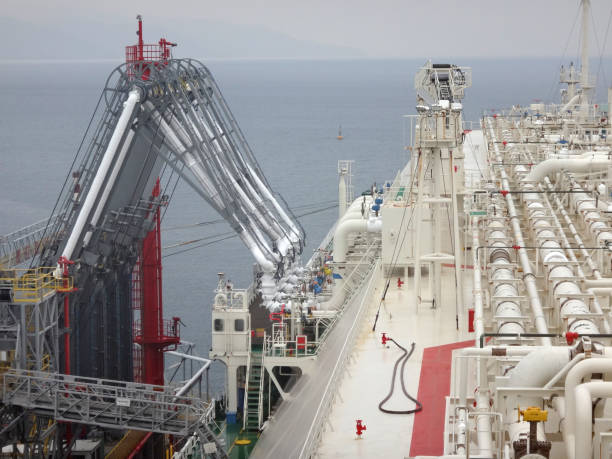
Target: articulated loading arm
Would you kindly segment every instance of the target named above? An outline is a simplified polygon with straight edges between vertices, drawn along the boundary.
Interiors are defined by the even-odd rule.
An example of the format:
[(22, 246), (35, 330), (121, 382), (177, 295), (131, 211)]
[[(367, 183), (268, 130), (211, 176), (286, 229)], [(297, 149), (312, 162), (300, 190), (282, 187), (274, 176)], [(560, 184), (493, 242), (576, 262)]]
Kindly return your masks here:
[(304, 242), (304, 232), (288, 210), (281, 205), (271, 190), (257, 162), (208, 69), (195, 60), (176, 60), (150, 74), (158, 81), (151, 85), (150, 97), (143, 103), (143, 109), (149, 118), (142, 128), (152, 140), (158, 134), (163, 140), (157, 149), (161, 157), (174, 166), (185, 177), (190, 185), (226, 219), (252, 253), (263, 272), (262, 285), (265, 300), (271, 300), (276, 279), (280, 278), (302, 250)]
[(123, 92), (123, 103), (115, 113), (114, 129), (101, 138), (94, 138), (93, 143), (106, 143), (106, 148), (101, 156), (70, 228), (63, 232), (67, 235), (60, 254), (67, 259), (79, 258), (82, 249), (90, 249), (95, 243), (95, 229), (104, 219), (105, 214), (112, 210), (109, 206), (110, 198), (116, 190), (117, 177), (124, 175), (123, 168), (133, 151), (148, 149), (156, 153), (158, 166), (150, 168), (149, 174), (156, 174), (164, 162), (179, 175), (229, 223), (252, 253), (262, 272), (261, 285), (265, 301), (272, 300), (277, 280), (281, 278), (302, 251), (304, 243), (304, 232), (279, 195), (275, 195), (270, 187), (208, 69), (198, 61), (178, 59), (164, 62), (141, 62), (125, 64), (116, 69), (108, 81), (117, 81), (115, 88)]

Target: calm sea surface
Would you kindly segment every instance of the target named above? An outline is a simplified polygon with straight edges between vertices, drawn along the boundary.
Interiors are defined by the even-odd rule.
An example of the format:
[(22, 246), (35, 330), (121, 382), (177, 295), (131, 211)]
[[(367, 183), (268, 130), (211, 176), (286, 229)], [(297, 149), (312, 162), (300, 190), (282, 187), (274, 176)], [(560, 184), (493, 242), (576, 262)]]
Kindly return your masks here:
[[(413, 74), (426, 60), (293, 61), (217, 61), (207, 62), (271, 184), (299, 214), (318, 209), (337, 198), (337, 160), (354, 159), (354, 185), (357, 194), (377, 182), (392, 178), (408, 159), (404, 146), (403, 114), (414, 114)], [(114, 67), (113, 63), (0, 63), (0, 235), (47, 217), (56, 199), (107, 76)], [(172, 255), (177, 249), (164, 249), (164, 307), (166, 317), (179, 316), (186, 325), (182, 337), (197, 344), (197, 353), (206, 357), (210, 344), (210, 308), (218, 272), (225, 272), (238, 288), (250, 284), (253, 258), (237, 238)], [(467, 90), (464, 106), (466, 120), (477, 120), (483, 110), (558, 98), (558, 58), (520, 60), (461, 60), (456, 63), (473, 67), (473, 87)], [(218, 224), (189, 228), (175, 228), (217, 219), (217, 215), (186, 184), (179, 184), (163, 222), (163, 242), (165, 246), (230, 231), (226, 225)], [(308, 240), (304, 256), (305, 262), (336, 219), (337, 209), (331, 209), (301, 218)], [(217, 366), (210, 380), (216, 388), (220, 388), (223, 374), (221, 366)], [(612, 76), (611, 61), (606, 59), (603, 66), (608, 76)], [(341, 124), (344, 141), (335, 140)]]

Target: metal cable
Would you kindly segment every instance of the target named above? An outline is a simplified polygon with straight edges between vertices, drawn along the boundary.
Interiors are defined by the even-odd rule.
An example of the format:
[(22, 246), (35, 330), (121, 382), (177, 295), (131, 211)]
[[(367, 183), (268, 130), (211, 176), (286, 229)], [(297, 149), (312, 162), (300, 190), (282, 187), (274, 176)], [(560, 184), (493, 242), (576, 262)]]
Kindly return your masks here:
[[(99, 97), (94, 110), (91, 116), (84, 134), (69, 169), (69, 173), (67, 174), (61, 189), (50, 214), (48, 222), (51, 223), (53, 216), (62, 197), (66, 186), (71, 176), (71, 173), (76, 163), (87, 136), (99, 107), (105, 91), (102, 91)], [(33, 266), (37, 256), (43, 254), (38, 252), (42, 249), (44, 239), (50, 226), (48, 223), (37, 245), (29, 267), (30, 270)]]
[[(408, 231), (405, 231), (400, 244), (399, 237), (394, 246), (391, 259), (391, 265), (383, 293), (379, 303), (372, 330), (375, 331), (381, 307), (385, 299), (390, 283), (392, 274), (395, 268)], [(413, 190), (413, 187), (417, 173), (413, 173), (411, 177), (410, 189), (409, 190), (408, 202), (410, 202)], [(415, 206), (411, 206), (411, 212), (405, 228), (408, 228), (414, 215)], [(400, 222), (399, 231), (401, 233), (406, 212), (408, 207), (406, 206), (402, 214), (402, 218)], [(420, 151), (417, 159), (417, 163), (415, 169), (416, 172), (422, 159)], [(429, 166), (429, 162), (426, 167), (426, 170)], [(399, 244), (399, 251), (398, 248), (398, 242)], [(422, 184), (418, 185), (422, 187)]]
[[(229, 239), (239, 236), (234, 232), (227, 232), (225, 233), (220, 233), (202, 238), (190, 241), (186, 241), (172, 246), (165, 247), (162, 249), (168, 249), (184, 245), (187, 245), (203, 241), (204, 240), (208, 240), (214, 237), (220, 237), (219, 239), (201, 244), (162, 256), (162, 258), (166, 258), (175, 255), (183, 253), (203, 247), (211, 245)], [(337, 203), (336, 205), (326, 207), (295, 216), (299, 218), (319, 213), (338, 207)]]
[[(562, 55), (559, 62), (558, 66), (559, 68), (562, 64), (568, 49), (571, 38), (579, 16), (580, 8), (580, 3), (576, 10), (574, 21), (570, 30), (568, 36)], [(555, 78), (549, 90), (547, 99), (548, 97), (549, 101), (554, 91), (555, 86), (559, 84), (558, 80), (559, 79)]]

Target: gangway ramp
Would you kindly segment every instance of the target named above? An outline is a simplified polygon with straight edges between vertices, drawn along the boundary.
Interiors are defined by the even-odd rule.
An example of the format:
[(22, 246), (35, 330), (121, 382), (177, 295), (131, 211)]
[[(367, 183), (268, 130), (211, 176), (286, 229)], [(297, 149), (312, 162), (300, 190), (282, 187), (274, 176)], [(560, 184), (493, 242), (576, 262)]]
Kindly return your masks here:
[(380, 260), (376, 260), (365, 273), (361, 283), (350, 294), (340, 316), (325, 339), (325, 345), (319, 350), (314, 374), (301, 376), (290, 392), (290, 399), (284, 400), (277, 411), (269, 420), (264, 435), (258, 441), (250, 457), (258, 459), (287, 458), (287, 459), (308, 458), (314, 454), (327, 419), (328, 413), (335, 397), (338, 384), (345, 373), (345, 366), (358, 333), (362, 326), (361, 319), (372, 297), (374, 290), (379, 284), (381, 269)]

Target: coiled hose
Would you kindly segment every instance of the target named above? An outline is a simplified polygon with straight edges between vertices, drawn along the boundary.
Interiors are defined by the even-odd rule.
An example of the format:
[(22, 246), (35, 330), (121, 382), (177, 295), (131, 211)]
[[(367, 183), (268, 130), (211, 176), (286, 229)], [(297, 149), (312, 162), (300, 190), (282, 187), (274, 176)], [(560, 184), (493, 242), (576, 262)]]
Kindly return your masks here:
[[(401, 349), (404, 352), (396, 362), (394, 367), (393, 372), (390, 390), (388, 394), (378, 405), (379, 410), (385, 413), (392, 414), (411, 414), (419, 412), (423, 409), (423, 405), (416, 399), (411, 396), (406, 389), (404, 378), (404, 371), (406, 363), (414, 351), (415, 343), (413, 342), (409, 351), (398, 343), (393, 339), (388, 339)], [(391, 410), (383, 408), (383, 406), (393, 395), (397, 370), (401, 362), (400, 376), (400, 380), (403, 392), (405, 396), (417, 405), (416, 408), (409, 410)]]

